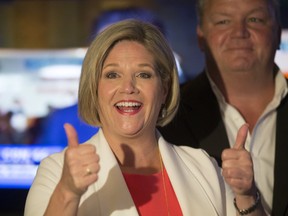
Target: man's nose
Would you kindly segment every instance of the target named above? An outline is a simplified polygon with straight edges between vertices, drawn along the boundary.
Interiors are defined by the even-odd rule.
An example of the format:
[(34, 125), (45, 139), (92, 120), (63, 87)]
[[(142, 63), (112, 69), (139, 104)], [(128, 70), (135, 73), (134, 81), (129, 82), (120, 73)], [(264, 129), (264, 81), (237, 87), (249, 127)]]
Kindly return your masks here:
[(242, 38), (246, 38), (250, 36), (249, 30), (247, 24), (247, 22), (245, 21), (239, 21), (235, 23), (234, 23), (232, 31), (232, 36), (235, 37)]

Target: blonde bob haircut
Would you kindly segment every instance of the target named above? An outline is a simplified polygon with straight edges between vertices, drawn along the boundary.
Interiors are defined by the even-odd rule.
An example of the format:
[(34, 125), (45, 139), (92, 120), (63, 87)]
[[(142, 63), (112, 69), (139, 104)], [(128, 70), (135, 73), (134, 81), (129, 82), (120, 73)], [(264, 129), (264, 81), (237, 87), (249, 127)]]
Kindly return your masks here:
[(151, 24), (136, 20), (130, 19), (112, 24), (100, 33), (92, 42), (88, 49), (83, 62), (78, 92), (79, 114), (83, 121), (90, 125), (101, 127), (101, 121), (99, 115), (98, 90), (98, 85), (101, 75), (104, 61), (115, 44), (120, 41), (126, 40), (138, 42), (144, 46), (154, 57), (154, 65), (157, 72), (161, 79), (161, 83), (163, 88), (167, 89), (167, 96), (159, 115), (157, 122), (157, 126), (163, 126), (167, 124), (172, 120), (176, 113), (179, 105), (179, 88), (178, 73), (173, 52), (171, 49), (162, 33), (156, 27)]

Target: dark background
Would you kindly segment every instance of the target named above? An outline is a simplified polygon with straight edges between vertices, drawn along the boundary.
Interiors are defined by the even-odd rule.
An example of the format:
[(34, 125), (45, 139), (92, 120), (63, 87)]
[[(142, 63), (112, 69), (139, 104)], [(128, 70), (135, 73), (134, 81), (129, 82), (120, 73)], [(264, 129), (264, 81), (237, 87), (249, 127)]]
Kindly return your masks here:
[[(173, 48), (182, 58), (182, 67), (188, 77), (194, 77), (203, 68), (203, 57), (197, 45), (196, 34), (196, 20), (194, 4), (196, 0), (120, 0), (25, 0), (0, 0), (0, 47), (7, 48), (30, 48), (34, 49), (49, 48), (66, 48), (87, 46), (92, 24), (101, 11), (130, 6), (138, 6), (154, 10), (165, 23), (168, 34), (168, 38)], [(288, 0), (279, 0), (281, 8), (281, 18), (283, 28), (288, 28)]]

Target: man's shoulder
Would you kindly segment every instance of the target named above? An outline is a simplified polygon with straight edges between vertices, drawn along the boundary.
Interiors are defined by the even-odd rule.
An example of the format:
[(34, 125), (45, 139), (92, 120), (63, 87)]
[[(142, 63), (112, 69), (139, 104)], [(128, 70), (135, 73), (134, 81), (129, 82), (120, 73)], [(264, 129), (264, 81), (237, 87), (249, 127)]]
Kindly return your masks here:
[(182, 84), (181, 85), (180, 87), (182, 91), (183, 91), (190, 88), (195, 88), (199, 87), (208, 82), (208, 80), (207, 76), (203, 70), (202, 72), (198, 74), (198, 75), (187, 81)]
[(202, 72), (192, 79), (186, 82), (181, 85), (181, 97), (183, 98), (196, 99), (196, 100), (203, 96), (204, 95), (211, 94), (212, 92), (212, 90), (207, 76), (205, 72)]

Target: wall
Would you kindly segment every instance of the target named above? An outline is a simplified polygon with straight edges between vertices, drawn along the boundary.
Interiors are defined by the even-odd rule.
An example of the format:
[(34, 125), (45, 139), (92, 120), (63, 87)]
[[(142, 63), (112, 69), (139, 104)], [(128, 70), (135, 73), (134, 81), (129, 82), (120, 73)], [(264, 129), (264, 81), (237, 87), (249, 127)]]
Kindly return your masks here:
[[(93, 21), (102, 10), (118, 7), (125, 7), (130, 5), (146, 7), (156, 11), (162, 19), (166, 22), (168, 31), (168, 37), (173, 48), (183, 59), (182, 67), (189, 77), (193, 77), (202, 70), (204, 64), (202, 54), (198, 48), (195, 29), (196, 27), (196, 20), (194, 6), (196, 0), (99, 0), (0, 0), (0, 47), (9, 48), (63, 48), (87, 46), (91, 25)], [(282, 24), (284, 28), (288, 28), (288, 15), (287, 17), (288, 4), (288, 0), (279, 0), (281, 6)]]
[(196, 35), (195, 30), (196, 26), (196, 22), (194, 10), (194, 0), (131, 0), (40, 0), (7, 0), (5, 1), (0, 1), (0, 47), (7, 48), (29, 48), (36, 49), (43, 48), (45, 49), (79, 47), (87, 46), (92, 23), (101, 11), (117, 7), (125, 7), (131, 5), (145, 7), (155, 11), (166, 23), (168, 33), (168, 37), (174, 50), (180, 55), (183, 61), (183, 69), (191, 77), (202, 69), (202, 62), (201, 54), (197, 46)]

